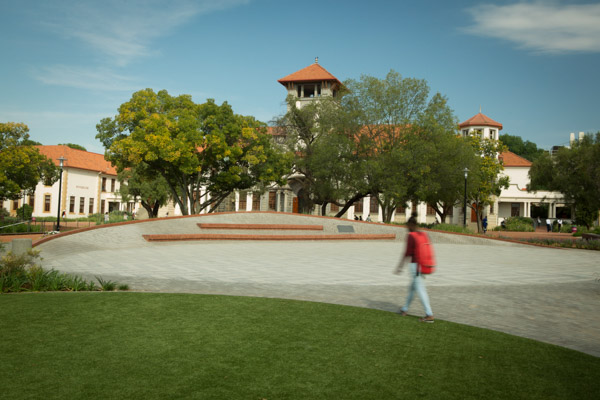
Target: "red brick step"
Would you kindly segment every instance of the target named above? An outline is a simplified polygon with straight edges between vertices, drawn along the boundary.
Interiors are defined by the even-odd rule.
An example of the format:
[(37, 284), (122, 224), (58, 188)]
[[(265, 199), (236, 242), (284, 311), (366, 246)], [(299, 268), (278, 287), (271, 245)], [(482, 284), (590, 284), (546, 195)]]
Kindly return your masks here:
[(197, 223), (198, 226), (203, 229), (226, 229), (249, 230), (316, 230), (323, 231), (323, 225), (307, 225), (299, 224), (301, 225), (285, 224), (246, 224), (224, 223)]
[(263, 235), (241, 234), (152, 234), (143, 236), (146, 241), (180, 241), (203, 240), (270, 240), (275, 241), (292, 240), (296, 241), (301, 240), (395, 240), (396, 234), (331, 234), (309, 235)]

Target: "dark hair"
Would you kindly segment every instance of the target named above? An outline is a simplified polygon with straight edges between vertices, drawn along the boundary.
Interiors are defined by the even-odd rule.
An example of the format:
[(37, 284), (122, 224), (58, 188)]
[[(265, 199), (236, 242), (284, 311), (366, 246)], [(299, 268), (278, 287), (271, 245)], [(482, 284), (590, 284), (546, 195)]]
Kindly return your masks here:
[(409, 219), (408, 218), (407, 224), (412, 224), (417, 225), (417, 213), (415, 212), (414, 211)]

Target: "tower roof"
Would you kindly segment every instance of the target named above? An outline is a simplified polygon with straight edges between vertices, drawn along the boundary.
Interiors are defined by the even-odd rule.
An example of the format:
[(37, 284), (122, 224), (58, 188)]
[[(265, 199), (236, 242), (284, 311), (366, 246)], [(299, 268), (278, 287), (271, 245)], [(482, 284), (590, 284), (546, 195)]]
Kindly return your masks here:
[(324, 68), (316, 61), (314, 63), (308, 66), (285, 77), (278, 80), (278, 82), (285, 86), (286, 83), (291, 82), (304, 82), (327, 81), (332, 81), (336, 82), (341, 85), (341, 82)]
[(480, 111), (479, 113), (467, 120), (459, 124), (459, 127), (462, 128), (473, 126), (485, 126), (496, 127), (501, 130), (503, 127), (501, 123), (497, 122), (483, 114)]
[(529, 167), (533, 164), (530, 161), (514, 153), (509, 151), (505, 151), (500, 154), (499, 157), (503, 162), (504, 167)]

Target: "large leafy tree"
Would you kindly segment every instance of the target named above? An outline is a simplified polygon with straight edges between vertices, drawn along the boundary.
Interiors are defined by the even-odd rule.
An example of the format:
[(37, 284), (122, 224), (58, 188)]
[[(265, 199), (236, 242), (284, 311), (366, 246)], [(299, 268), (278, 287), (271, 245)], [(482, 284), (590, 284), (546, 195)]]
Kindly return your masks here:
[(27, 124), (8, 122), (0, 124), (0, 199), (16, 199), (28, 194), (33, 194), (37, 185), (41, 181), (48, 185), (53, 184), (58, 178), (58, 170), (52, 161), (40, 153), (33, 145), (28, 145), (29, 137)]
[(507, 146), (508, 150), (532, 162), (536, 160), (546, 152), (542, 149), (538, 148), (536, 144), (528, 140), (524, 141), (520, 136), (511, 135), (507, 134), (502, 134), (499, 138), (502, 143)]
[(293, 98), (288, 98), (288, 112), (277, 121), (278, 128), (287, 137), (283, 147), (294, 156), (289, 181), (299, 198), (299, 212), (304, 213), (311, 213), (315, 205), (321, 206), (321, 212), (324, 216), (326, 208), (329, 203), (344, 205), (349, 202), (344, 200), (353, 196), (355, 189), (352, 185), (356, 159), (355, 144), (353, 140), (353, 129), (356, 129), (337, 100), (332, 98), (323, 98), (305, 105), (301, 108), (297, 108)]
[(350, 92), (343, 99), (343, 104), (350, 114), (355, 116), (361, 128), (355, 140), (360, 144), (359, 153), (363, 161), (364, 180), (367, 186), (366, 192), (376, 197), (382, 210), (384, 221), (389, 222), (396, 208), (410, 201), (416, 202), (422, 195), (425, 178), (431, 169), (426, 160), (431, 151), (431, 142), (425, 140), (419, 122), (428, 107), (429, 88), (426, 81), (412, 78), (404, 78), (398, 73), (392, 70), (382, 79), (363, 75), (359, 81), (350, 80), (344, 83)]
[(430, 166), (420, 193), (420, 198), (433, 208), (440, 218), (443, 224), (455, 205), (462, 203), (464, 196), (464, 167), (474, 171), (479, 161), (471, 145), (457, 134), (458, 121), (447, 103), (447, 99), (439, 94), (434, 95), (420, 121), (419, 125), (423, 132), (422, 139), (430, 142), (429, 152), (424, 161)]
[(124, 202), (131, 198), (135, 201), (139, 200), (143, 208), (147, 211), (149, 218), (156, 218), (160, 207), (166, 205), (170, 197), (169, 186), (163, 176), (156, 174), (149, 170), (148, 165), (143, 162), (133, 167), (123, 170), (118, 174), (118, 178), (121, 183), (119, 192)]
[(580, 141), (574, 142), (571, 148), (561, 148), (552, 158), (549, 154), (545, 154), (534, 162), (529, 171), (530, 183), (529, 189), (534, 190), (547, 189), (561, 192), (569, 200), (574, 202), (576, 219), (589, 228), (598, 217), (598, 211), (600, 207), (600, 131), (594, 135), (589, 133)]
[(189, 95), (171, 96), (164, 90), (155, 93), (151, 88), (134, 93), (131, 99), (119, 107), (119, 114), (112, 118), (105, 118), (97, 126), (98, 136), (107, 150), (106, 157), (121, 171), (143, 163), (149, 173), (162, 176), (169, 187), (170, 194), (185, 215), (197, 213), (207, 208), (212, 211), (235, 190), (242, 190), (263, 185), (268, 182), (280, 182), (286, 170), (286, 159), (271, 144), (264, 124), (251, 117), (236, 115), (228, 104), (217, 105), (211, 98), (204, 104), (195, 104)]
[(491, 204), (495, 197), (500, 196), (502, 189), (509, 188), (509, 177), (500, 174), (504, 169), (502, 162), (498, 157), (499, 154), (506, 150), (506, 146), (497, 141), (474, 136), (469, 139), (470, 143), (478, 157), (474, 166), (468, 173), (468, 207), (476, 212), (477, 218), (478, 233), (481, 229), (481, 223), (483, 216), (484, 207)]

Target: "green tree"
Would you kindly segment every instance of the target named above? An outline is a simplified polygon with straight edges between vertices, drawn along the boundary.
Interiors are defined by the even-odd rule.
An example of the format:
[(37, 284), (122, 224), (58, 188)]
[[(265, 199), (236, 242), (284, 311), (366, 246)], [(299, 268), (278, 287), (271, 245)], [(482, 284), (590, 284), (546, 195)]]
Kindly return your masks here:
[(77, 144), (69, 143), (63, 143), (58, 145), (64, 145), (73, 149), (81, 150), (83, 151), (87, 151), (85, 147)]
[(353, 136), (347, 132), (349, 124), (337, 99), (329, 98), (323, 98), (305, 105), (297, 109), (294, 98), (287, 98), (289, 111), (281, 118), (277, 122), (278, 127), (286, 137), (284, 147), (287, 153), (294, 156), (288, 181), (296, 193), (299, 199), (299, 213), (311, 213), (315, 205), (321, 205), (321, 215), (325, 214), (326, 207), (330, 203), (341, 205), (340, 201), (352, 196), (354, 189), (349, 185), (353, 171), (353, 162), (355, 158)]
[(423, 162), (430, 166), (428, 174), (424, 178), (420, 198), (433, 208), (440, 218), (441, 222), (445, 223), (454, 206), (462, 204), (464, 197), (464, 167), (474, 171), (479, 159), (470, 144), (457, 134), (458, 121), (447, 103), (447, 99), (439, 94), (434, 95), (420, 121), (419, 125), (423, 132), (422, 139), (431, 142), (430, 150)]
[(546, 189), (561, 192), (566, 199), (575, 203), (575, 215), (578, 222), (583, 224), (590, 228), (598, 217), (598, 211), (600, 207), (600, 131), (594, 135), (590, 134), (586, 135), (583, 140), (574, 142), (571, 148), (562, 148), (552, 157), (547, 153), (534, 162), (529, 171), (530, 182), (529, 189), (534, 190)]
[(0, 123), (0, 200), (20, 198), (27, 194), (33, 194), (37, 185), (41, 181), (48, 185), (53, 184), (58, 178), (58, 170), (52, 161), (39, 153), (38, 149), (31, 145), (23, 144), (29, 140), (28, 127), (22, 123), (7, 122), (9, 123)]
[(274, 149), (266, 132), (266, 126), (253, 118), (234, 114), (227, 102), (219, 106), (210, 99), (204, 104), (195, 104), (189, 95), (173, 97), (163, 90), (156, 93), (150, 88), (133, 93), (131, 100), (119, 106), (119, 113), (114, 119), (105, 118), (97, 126), (98, 138), (106, 148), (106, 157), (121, 171), (144, 162), (151, 172), (162, 176), (168, 184), (172, 197), (185, 215), (197, 213), (207, 208), (212, 211), (235, 190), (244, 190), (263, 185), (269, 182), (280, 182), (286, 170), (286, 159)]
[(423, 133), (418, 124), (428, 106), (429, 88), (426, 81), (412, 78), (404, 78), (392, 69), (384, 79), (363, 75), (359, 81), (349, 80), (344, 82), (349, 92), (341, 102), (349, 114), (354, 117), (361, 128), (355, 140), (360, 144), (358, 154), (362, 161), (363, 180), (367, 186), (364, 192), (376, 197), (382, 211), (384, 221), (389, 222), (395, 208), (410, 201), (416, 202), (422, 194), (422, 186), (431, 168), (424, 161), (431, 150), (431, 143), (422, 138)]
[(502, 134), (499, 138), (502, 143), (507, 146), (508, 150), (532, 162), (536, 160), (545, 153), (546, 153), (543, 149), (539, 149), (535, 143), (529, 141), (525, 141), (519, 136), (512, 135), (506, 134)]
[(468, 207), (475, 211), (477, 218), (477, 223), (478, 233), (481, 229), (481, 223), (483, 216), (483, 210), (485, 206), (490, 205), (494, 198), (500, 195), (502, 190), (509, 187), (509, 177), (500, 175), (504, 168), (497, 155), (506, 150), (506, 146), (496, 140), (483, 139), (475, 136), (468, 139), (478, 157), (474, 168), (469, 171), (468, 176)]
[(150, 171), (148, 165), (144, 163), (140, 163), (132, 168), (125, 169), (118, 173), (118, 178), (121, 183), (119, 192), (124, 203), (129, 200), (140, 201), (143, 208), (147, 211), (149, 218), (156, 218), (160, 207), (166, 205), (170, 197), (169, 186), (163, 176), (154, 173)]

